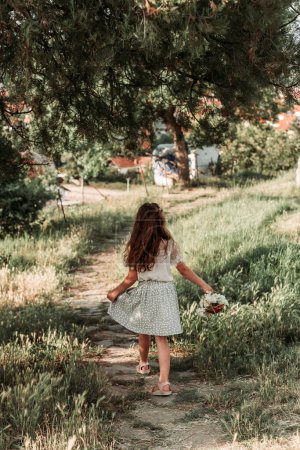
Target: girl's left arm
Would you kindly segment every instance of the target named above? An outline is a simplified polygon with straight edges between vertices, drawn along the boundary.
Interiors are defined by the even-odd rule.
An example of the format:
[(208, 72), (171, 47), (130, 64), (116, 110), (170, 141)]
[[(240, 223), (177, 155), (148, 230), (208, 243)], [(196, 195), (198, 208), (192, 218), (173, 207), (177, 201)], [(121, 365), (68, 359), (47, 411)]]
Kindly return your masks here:
[(199, 286), (205, 293), (213, 293), (214, 289), (209, 285), (201, 278), (194, 272), (183, 262), (180, 261), (176, 266), (176, 268), (183, 277)]
[(111, 290), (107, 293), (107, 297), (112, 303), (116, 300), (118, 296), (124, 292), (136, 282), (137, 278), (137, 271), (133, 269), (129, 268), (128, 274), (127, 275), (123, 281), (118, 286)]

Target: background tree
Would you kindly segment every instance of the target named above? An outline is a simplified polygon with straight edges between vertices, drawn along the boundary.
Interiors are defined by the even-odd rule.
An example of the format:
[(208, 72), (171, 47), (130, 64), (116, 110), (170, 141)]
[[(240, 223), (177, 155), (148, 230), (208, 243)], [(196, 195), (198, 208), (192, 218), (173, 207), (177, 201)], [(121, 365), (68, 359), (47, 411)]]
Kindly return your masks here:
[[(49, 154), (52, 148), (49, 132), (67, 122), (76, 128), (79, 135), (105, 142), (112, 138), (121, 136), (129, 147), (134, 147), (142, 129), (150, 128), (158, 110), (166, 112), (168, 125), (174, 136), (182, 181), (188, 183), (188, 168), (187, 149), (182, 136), (191, 116), (205, 117), (207, 99), (220, 100), (220, 113), (225, 119), (245, 114), (259, 99), (264, 88), (270, 85), (292, 97), (293, 90), (299, 83), (299, 50), (297, 46), (295, 30), (299, 14), (292, 0), (230, 1), (205, 1), (189, 0), (145, 2), (138, 0), (91, 0), (88, 4), (82, 0), (63, 3), (56, 0), (46, 1), (13, 0), (0, 6), (1, 21), (1, 80), (7, 96), (1, 98), (0, 109), (3, 121), (11, 123), (17, 133), (28, 139), (26, 133), (17, 129), (12, 120), (16, 114), (24, 114), (11, 105), (30, 105), (39, 131), (32, 139), (41, 139)], [(47, 116), (49, 106), (52, 111), (51, 117)]]
[(263, 123), (252, 124), (246, 122), (232, 125), (223, 143), (220, 147), (220, 151), (222, 167), (222, 174), (233, 176), (250, 176), (255, 177), (274, 176), (280, 171), (286, 170), (294, 168), (300, 154), (299, 133), (299, 125), (295, 124), (293, 128), (293, 134), (288, 134), (285, 132), (277, 131), (270, 125)]

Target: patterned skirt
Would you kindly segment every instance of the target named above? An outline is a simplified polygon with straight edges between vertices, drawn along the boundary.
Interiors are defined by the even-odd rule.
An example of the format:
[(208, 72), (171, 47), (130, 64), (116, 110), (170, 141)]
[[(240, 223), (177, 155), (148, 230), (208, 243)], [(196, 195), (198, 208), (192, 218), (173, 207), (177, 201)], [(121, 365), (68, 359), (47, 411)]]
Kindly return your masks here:
[(173, 281), (162, 282), (164, 281), (146, 280), (148, 281), (140, 281), (136, 287), (130, 288), (120, 295), (117, 300), (109, 305), (108, 312), (113, 319), (130, 331), (140, 334), (144, 334), (158, 336), (168, 336), (182, 333), (182, 329), (180, 321), (179, 309), (177, 293)]

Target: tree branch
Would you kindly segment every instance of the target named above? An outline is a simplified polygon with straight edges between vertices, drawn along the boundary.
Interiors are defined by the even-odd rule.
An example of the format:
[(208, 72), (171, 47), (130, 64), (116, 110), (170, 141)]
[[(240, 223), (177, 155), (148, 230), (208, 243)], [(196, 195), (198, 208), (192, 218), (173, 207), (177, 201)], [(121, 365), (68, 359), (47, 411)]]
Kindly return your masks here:
[(300, 14), (300, 13), (298, 14), (292, 19), (288, 22), (287, 22), (279, 27), (279, 31), (280, 30), (283, 28), (284, 28), (292, 23), (296, 21)]

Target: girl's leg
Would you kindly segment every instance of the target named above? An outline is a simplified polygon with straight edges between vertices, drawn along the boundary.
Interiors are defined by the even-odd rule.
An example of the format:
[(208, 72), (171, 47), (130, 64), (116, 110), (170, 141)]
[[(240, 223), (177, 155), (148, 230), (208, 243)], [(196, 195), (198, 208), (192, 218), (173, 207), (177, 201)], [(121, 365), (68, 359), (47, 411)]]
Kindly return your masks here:
[[(169, 380), (170, 362), (170, 351), (167, 337), (165, 336), (155, 336), (158, 352), (158, 356), (160, 369), (160, 373), (159, 382), (163, 383)], [(163, 387), (163, 390), (167, 391), (171, 388), (167, 385)]]
[[(148, 359), (148, 355), (151, 342), (151, 335), (139, 334), (139, 343), (140, 363), (142, 364), (146, 364)], [(145, 366), (144, 366), (142, 370), (146, 370), (150, 368)]]

